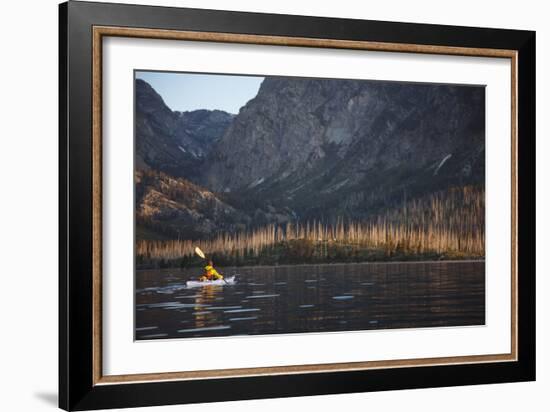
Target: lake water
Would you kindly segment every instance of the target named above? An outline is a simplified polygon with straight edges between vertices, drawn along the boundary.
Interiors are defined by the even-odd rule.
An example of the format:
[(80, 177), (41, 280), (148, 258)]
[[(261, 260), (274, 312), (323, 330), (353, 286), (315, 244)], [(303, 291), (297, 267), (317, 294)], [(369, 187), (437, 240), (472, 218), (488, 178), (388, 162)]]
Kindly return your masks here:
[(236, 273), (236, 284), (230, 285), (186, 288), (186, 281), (196, 279), (202, 269), (182, 270), (156, 270), (138, 271), (136, 275), (136, 340), (155, 339), (339, 331), (476, 325), (485, 324), (485, 262), (462, 262), (392, 263), (378, 263), (232, 268), (219, 268), (227, 277)]

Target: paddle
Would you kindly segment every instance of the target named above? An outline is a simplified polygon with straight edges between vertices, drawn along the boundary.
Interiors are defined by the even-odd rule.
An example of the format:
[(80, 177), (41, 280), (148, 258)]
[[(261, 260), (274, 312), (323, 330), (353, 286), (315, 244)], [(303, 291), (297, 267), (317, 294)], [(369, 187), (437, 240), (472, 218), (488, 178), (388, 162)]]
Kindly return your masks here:
[[(194, 250), (197, 255), (203, 259), (206, 259), (206, 255), (204, 253), (199, 247), (195, 247), (195, 250)], [(225, 279), (225, 277), (224, 276), (222, 279), (227, 285), (228, 283)], [(223, 276), (223, 274), (221, 275)]]
[(195, 253), (200, 257), (203, 259), (206, 259), (206, 257), (204, 253), (199, 247), (195, 247)]

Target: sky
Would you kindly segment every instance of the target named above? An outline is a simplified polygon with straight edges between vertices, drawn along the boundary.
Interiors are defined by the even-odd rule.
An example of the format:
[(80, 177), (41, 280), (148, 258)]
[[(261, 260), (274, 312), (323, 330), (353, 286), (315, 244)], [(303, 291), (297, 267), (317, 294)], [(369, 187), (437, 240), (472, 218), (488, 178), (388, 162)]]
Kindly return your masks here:
[(149, 83), (161, 96), (168, 107), (178, 111), (190, 111), (199, 109), (222, 110), (230, 113), (237, 114), (240, 108), (256, 95), (264, 77), (251, 76), (205, 74), (178, 73), (172, 72), (156, 72), (136, 71), (136, 78), (142, 79)]

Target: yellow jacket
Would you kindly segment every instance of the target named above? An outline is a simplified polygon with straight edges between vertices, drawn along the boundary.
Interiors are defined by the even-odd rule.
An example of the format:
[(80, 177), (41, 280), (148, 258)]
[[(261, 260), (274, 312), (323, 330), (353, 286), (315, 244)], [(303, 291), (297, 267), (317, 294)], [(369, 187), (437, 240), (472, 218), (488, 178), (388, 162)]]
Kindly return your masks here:
[(213, 279), (212, 278), (216, 280), (221, 279), (223, 279), (223, 276), (219, 274), (213, 266), (208, 265), (204, 267), (205, 271), (205, 276), (209, 278), (209, 279)]

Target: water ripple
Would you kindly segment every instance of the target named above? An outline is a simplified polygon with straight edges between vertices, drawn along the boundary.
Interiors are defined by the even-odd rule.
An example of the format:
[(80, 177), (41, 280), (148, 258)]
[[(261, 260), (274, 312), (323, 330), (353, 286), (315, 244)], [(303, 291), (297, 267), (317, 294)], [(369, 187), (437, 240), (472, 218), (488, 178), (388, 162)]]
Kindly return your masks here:
[(279, 294), (265, 294), (261, 295), (253, 295), (247, 296), (244, 298), (248, 299), (252, 299), (265, 298), (277, 297), (281, 295)]
[(229, 329), (232, 327), (228, 325), (219, 325), (221, 326), (205, 327), (200, 328), (184, 329), (178, 330), (178, 333), (185, 333), (200, 332), (209, 331), (220, 330)]
[(342, 295), (340, 296), (333, 296), (332, 299), (337, 300), (347, 300), (352, 299), (355, 297), (351, 295)]
[(224, 313), (236, 313), (249, 312), (260, 311), (260, 309), (258, 308), (250, 308), (246, 309), (242, 309), (228, 310), (224, 311)]
[(229, 318), (229, 321), (240, 321), (249, 320), (253, 320), (257, 319), (257, 316), (253, 316), (251, 317), (243, 317)]

